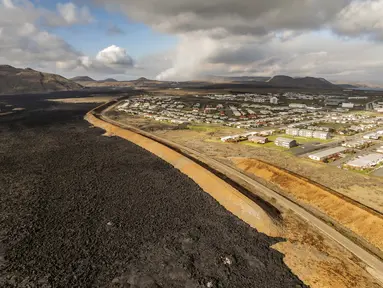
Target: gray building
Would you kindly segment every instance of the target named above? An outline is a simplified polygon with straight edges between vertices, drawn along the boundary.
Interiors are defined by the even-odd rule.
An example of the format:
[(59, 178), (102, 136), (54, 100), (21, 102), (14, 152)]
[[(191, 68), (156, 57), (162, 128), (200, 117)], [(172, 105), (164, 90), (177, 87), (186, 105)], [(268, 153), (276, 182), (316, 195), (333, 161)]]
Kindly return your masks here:
[(325, 105), (328, 106), (338, 106), (344, 102), (347, 102), (347, 97), (343, 96), (329, 96), (325, 101)]
[(300, 129), (296, 128), (290, 128), (286, 129), (286, 134), (294, 136), (299, 136), (299, 133)]
[(346, 165), (347, 165), (354, 168), (361, 169), (370, 168), (375, 166), (383, 162), (383, 154), (376, 153), (372, 153), (365, 156), (363, 156), (347, 163)]
[(291, 148), (297, 146), (297, 144), (296, 140), (287, 138), (278, 137), (275, 141), (275, 145), (282, 147), (289, 148)]
[(255, 136), (251, 136), (247, 139), (250, 141), (254, 143), (262, 144), (266, 144), (268, 142), (268, 138), (267, 137), (263, 137), (254, 135)]
[(309, 155), (309, 158), (316, 161), (323, 161), (327, 159), (335, 156), (347, 150), (346, 148), (342, 147), (336, 147), (334, 148), (328, 149), (320, 151), (316, 153)]
[(299, 132), (299, 136), (303, 137), (312, 138), (313, 136), (314, 131), (313, 130), (305, 129), (301, 129)]
[(313, 138), (324, 139), (322, 140), (330, 139), (331, 137), (330, 133), (325, 131), (314, 131), (313, 134)]

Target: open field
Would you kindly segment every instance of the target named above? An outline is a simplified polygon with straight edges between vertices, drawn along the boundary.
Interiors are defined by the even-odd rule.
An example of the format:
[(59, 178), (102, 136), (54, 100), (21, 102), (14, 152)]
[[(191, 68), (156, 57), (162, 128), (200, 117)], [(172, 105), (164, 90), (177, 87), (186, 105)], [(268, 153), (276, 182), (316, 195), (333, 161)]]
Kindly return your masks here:
[[(0, 143), (1, 158), (0, 189), (0, 286), (32, 287), (37, 286), (51, 287), (118, 286), (153, 287), (238, 287), (306, 287), (283, 262), (283, 255), (270, 247), (283, 240), (259, 233), (229, 213), (190, 179), (180, 173), (168, 164), (129, 142), (113, 137), (102, 137), (102, 130), (92, 128), (81, 118), (92, 105), (84, 104), (54, 104), (55, 109), (50, 109), (51, 104), (40, 102), (41, 98), (33, 103), (29, 101), (29, 112), (12, 121), (0, 121), (1, 138), (7, 140)], [(363, 287), (379, 287), (362, 271), (357, 271)], [(15, 101), (23, 101), (19, 96)]]
[[(207, 154), (209, 156), (219, 159), (226, 159), (229, 157), (236, 157), (255, 158), (303, 176), (341, 193), (383, 213), (383, 179), (369, 175), (363, 175), (349, 171), (347, 171), (321, 163), (315, 162), (308, 159), (296, 157), (288, 153), (286, 149), (274, 149), (277, 147), (273, 143), (265, 145), (253, 144), (249, 145), (238, 143), (223, 143), (217, 140), (220, 137), (228, 135), (219, 131), (211, 133), (186, 130), (160, 130), (152, 132), (155, 134)], [(133, 125), (135, 124), (126, 119), (121, 119)]]

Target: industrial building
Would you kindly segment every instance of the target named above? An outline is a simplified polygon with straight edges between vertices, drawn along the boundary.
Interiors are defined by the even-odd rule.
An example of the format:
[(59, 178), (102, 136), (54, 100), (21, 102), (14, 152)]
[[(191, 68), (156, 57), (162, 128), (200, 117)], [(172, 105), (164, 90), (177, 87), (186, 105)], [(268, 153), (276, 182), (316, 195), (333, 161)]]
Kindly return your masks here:
[(251, 142), (259, 144), (267, 144), (265, 143), (269, 142), (267, 137), (256, 136), (254, 135), (255, 136), (251, 136), (247, 139)]
[(328, 149), (309, 155), (309, 158), (316, 161), (323, 161), (332, 157), (337, 156), (341, 153), (346, 151), (347, 149), (343, 147), (337, 147), (329, 149)]
[(278, 146), (287, 148), (291, 148), (297, 146), (297, 144), (296, 140), (287, 138), (279, 137), (275, 140), (275, 145)]
[(346, 165), (355, 168), (360, 169), (364, 169), (371, 168), (381, 163), (383, 163), (383, 154), (376, 153), (372, 153), (358, 158), (347, 163)]

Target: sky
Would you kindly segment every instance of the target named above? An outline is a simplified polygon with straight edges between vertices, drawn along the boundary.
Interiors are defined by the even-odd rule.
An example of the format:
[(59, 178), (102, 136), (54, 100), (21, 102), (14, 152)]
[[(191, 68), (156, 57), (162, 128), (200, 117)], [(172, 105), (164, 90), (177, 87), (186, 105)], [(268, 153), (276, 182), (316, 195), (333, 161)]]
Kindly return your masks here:
[(28, 67), (69, 77), (86, 75), (98, 80), (112, 77), (122, 81), (142, 77), (161, 80), (198, 80), (210, 75), (231, 76), (260, 76), (289, 75), (295, 77), (313, 76), (322, 77), (334, 82), (383, 84), (383, 0), (160, 0), (73, 0), (69, 2), (62, 0), (0, 0), (0, 63), (23, 68)]

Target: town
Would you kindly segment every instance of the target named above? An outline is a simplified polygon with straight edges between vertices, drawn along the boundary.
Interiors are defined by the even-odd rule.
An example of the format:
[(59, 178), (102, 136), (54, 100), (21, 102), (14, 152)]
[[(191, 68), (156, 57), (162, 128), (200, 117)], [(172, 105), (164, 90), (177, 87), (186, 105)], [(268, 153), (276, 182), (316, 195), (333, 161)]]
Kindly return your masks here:
[(241, 129), (247, 132), (229, 135), (219, 138), (222, 143), (235, 143), (244, 142), (271, 148), (277, 148), (293, 154), (298, 157), (303, 157), (337, 166), (339, 168), (365, 173), (374, 173), (379, 176), (383, 176), (383, 144), (380, 140), (383, 136), (383, 115), (379, 113), (382, 109), (383, 103), (362, 96), (314, 95), (308, 95), (301, 93), (286, 92), (281, 95), (270, 93), (266, 95), (246, 93), (242, 94), (219, 94), (197, 95), (184, 97), (143, 95), (125, 100), (116, 108), (118, 112), (133, 116), (146, 118), (158, 122), (174, 125), (210, 125), (223, 126)]

